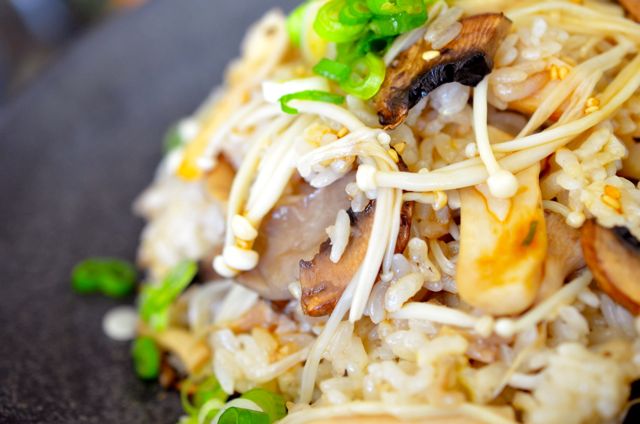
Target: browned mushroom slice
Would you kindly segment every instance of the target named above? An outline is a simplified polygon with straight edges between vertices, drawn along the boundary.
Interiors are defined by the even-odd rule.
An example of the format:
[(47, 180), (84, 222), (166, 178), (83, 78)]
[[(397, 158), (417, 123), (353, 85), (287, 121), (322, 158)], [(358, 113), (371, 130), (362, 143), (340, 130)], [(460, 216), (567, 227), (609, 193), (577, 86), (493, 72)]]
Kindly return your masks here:
[(349, 208), (350, 201), (345, 191), (346, 185), (353, 180), (353, 175), (349, 175), (324, 188), (314, 189), (305, 183), (300, 183), (299, 195), (285, 197), (280, 205), (275, 207), (259, 228), (259, 233), (253, 248), (260, 254), (260, 260), (256, 268), (237, 277), (237, 281), (257, 292), (263, 297), (270, 300), (281, 300), (291, 298), (288, 288), (289, 284), (299, 279), (299, 260), (311, 260), (318, 252), (318, 248), (326, 238), (326, 228), (334, 223), (336, 214), (339, 210)]
[(226, 202), (229, 196), (230, 190), (235, 174), (235, 170), (224, 155), (219, 155), (216, 166), (205, 175), (205, 184), (206, 192), (214, 199), (220, 202)]
[(640, 281), (637, 277), (640, 273), (640, 243), (625, 227), (617, 227), (612, 230), (601, 226), (592, 220), (587, 222), (583, 227), (581, 240), (586, 262), (600, 288), (616, 301), (634, 314), (640, 313)]
[[(331, 245), (328, 239), (321, 245), (319, 253), (310, 261), (300, 261), (300, 281), (302, 292), (301, 304), (304, 312), (308, 315), (316, 317), (326, 315), (332, 312), (338, 300), (358, 269), (366, 253), (369, 242), (375, 211), (375, 202), (371, 202), (362, 212), (354, 213), (350, 208), (348, 212), (351, 220), (351, 233), (350, 240), (340, 260), (336, 263), (330, 261)], [(407, 202), (402, 207), (400, 228), (396, 244), (396, 252), (403, 252), (409, 240), (413, 202)]]
[(278, 322), (278, 316), (266, 301), (259, 300), (250, 310), (237, 319), (227, 324), (228, 328), (237, 333), (248, 332), (257, 327), (261, 327), (267, 329), (272, 329), (276, 327)]
[(411, 108), (422, 98), (438, 87), (446, 83), (457, 82), (470, 86), (476, 86), (492, 69), (494, 56), (500, 42), (508, 33), (511, 23), (503, 14), (489, 13), (461, 19), (462, 28), (458, 37), (445, 46), (434, 59), (422, 56), (432, 50), (429, 42), (422, 38), (412, 46), (400, 54), (388, 68), (385, 80), (375, 99), (376, 107), (381, 124), (388, 128), (394, 128), (403, 122)]
[(636, 21), (640, 21), (640, 0), (619, 0), (619, 1), (622, 5)]

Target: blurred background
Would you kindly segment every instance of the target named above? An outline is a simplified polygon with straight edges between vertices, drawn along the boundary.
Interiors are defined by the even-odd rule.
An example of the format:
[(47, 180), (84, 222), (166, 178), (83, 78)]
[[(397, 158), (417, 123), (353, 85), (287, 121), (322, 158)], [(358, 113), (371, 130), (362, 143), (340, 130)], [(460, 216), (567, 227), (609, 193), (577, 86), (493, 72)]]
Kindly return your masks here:
[(59, 55), (63, 52), (73, 39), (82, 36), (90, 27), (123, 11), (154, 0), (0, 0), (0, 107), (22, 90)]

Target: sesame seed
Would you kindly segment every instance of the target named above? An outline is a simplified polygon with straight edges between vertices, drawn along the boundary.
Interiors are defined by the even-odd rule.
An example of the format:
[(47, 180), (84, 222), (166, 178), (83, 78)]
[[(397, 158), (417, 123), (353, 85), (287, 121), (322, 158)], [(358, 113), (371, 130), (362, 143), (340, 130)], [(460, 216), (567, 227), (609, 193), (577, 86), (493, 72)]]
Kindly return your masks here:
[(606, 205), (615, 210), (616, 212), (621, 213), (621, 206), (620, 201), (611, 197), (604, 193), (601, 197), (602, 202)]
[(343, 127), (338, 131), (337, 135), (340, 139), (349, 133), (349, 131), (346, 127)]
[(441, 55), (440, 51), (434, 50), (429, 50), (431, 51), (426, 51), (422, 56), (423, 60), (428, 61), (432, 60), (440, 56)]
[(617, 200), (621, 198), (621, 194), (619, 189), (616, 187), (609, 185), (605, 185), (604, 192), (606, 195), (612, 198)]
[(557, 66), (555, 65), (551, 65), (550, 69), (549, 67), (550, 76), (551, 80), (558, 80), (559, 78), (559, 71)]
[(599, 106), (600, 104), (600, 100), (594, 97), (591, 97), (587, 100), (586, 105), (588, 107)]
[(398, 154), (395, 150), (391, 149), (390, 148), (387, 152), (391, 158), (392, 158), (395, 163), (397, 163), (399, 162), (399, 158)]
[(402, 142), (398, 143), (393, 146), (396, 151), (400, 154), (402, 154), (404, 151), (406, 147), (406, 143), (405, 142)]
[(600, 109), (599, 106), (593, 106), (585, 108), (584, 113), (586, 114), (590, 114), (599, 110)]
[(252, 245), (253, 244), (249, 241), (238, 239), (236, 241), (236, 245), (242, 249), (248, 250), (251, 249)]
[(564, 80), (568, 75), (570, 71), (567, 67), (563, 66), (559, 68), (559, 78), (562, 80)]

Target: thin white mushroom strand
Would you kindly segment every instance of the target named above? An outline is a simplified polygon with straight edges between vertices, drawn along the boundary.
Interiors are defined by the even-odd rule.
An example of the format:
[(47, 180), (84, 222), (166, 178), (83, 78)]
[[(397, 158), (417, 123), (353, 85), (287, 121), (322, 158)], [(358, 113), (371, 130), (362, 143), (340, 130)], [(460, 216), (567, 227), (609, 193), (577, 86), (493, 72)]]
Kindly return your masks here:
[[(383, 242), (369, 244), (359, 271), (349, 317), (350, 321), (355, 322), (361, 318), (365, 308), (373, 285), (378, 275), (381, 265), (383, 269), (383, 275), (389, 273), (400, 223), (400, 211), (402, 204), (402, 193), (398, 190), (389, 188), (377, 189), (376, 196), (376, 209), (370, 239)], [(347, 156), (358, 156), (363, 163), (358, 167), (358, 173), (380, 170), (394, 172), (398, 169), (396, 164), (387, 151), (389, 147), (390, 137), (383, 131), (362, 127), (339, 140), (314, 150), (298, 160), (298, 172), (305, 178), (309, 177), (313, 165)], [(360, 187), (365, 191), (371, 192), (376, 189), (371, 190)]]
[[(225, 241), (225, 246), (235, 246), (235, 240), (234, 228), (241, 228), (237, 223), (234, 227), (234, 218), (242, 212), (242, 206), (246, 199), (263, 151), (272, 141), (275, 136), (286, 128), (295, 118), (292, 116), (283, 116), (277, 119), (259, 134), (256, 135), (252, 145), (236, 174), (231, 187), (227, 208), (227, 217)], [(225, 277), (232, 277), (238, 274), (239, 270), (231, 267), (227, 264), (223, 256), (219, 255), (213, 260), (213, 266), (217, 273)], [(249, 227), (253, 227), (250, 223), (246, 223)]]
[[(515, 174), (543, 159), (568, 143), (575, 137), (606, 119), (620, 107), (640, 86), (640, 55), (637, 55), (617, 76), (600, 96), (602, 108), (575, 121), (512, 141), (492, 145), (493, 152), (515, 152), (501, 158), (496, 162), (503, 168)], [(442, 191), (462, 188), (480, 184), (487, 180), (489, 174), (477, 158), (446, 166), (429, 173), (417, 173), (377, 171), (359, 175), (359, 185), (370, 187), (388, 187), (419, 192)]]
[(487, 181), (491, 194), (495, 197), (504, 199), (513, 197), (516, 193), (518, 189), (518, 182), (514, 175), (500, 166), (493, 153), (488, 133), (487, 115), (488, 111), (488, 87), (489, 77), (487, 76), (480, 82), (474, 90), (473, 103), (473, 125), (479, 154), (489, 174)]

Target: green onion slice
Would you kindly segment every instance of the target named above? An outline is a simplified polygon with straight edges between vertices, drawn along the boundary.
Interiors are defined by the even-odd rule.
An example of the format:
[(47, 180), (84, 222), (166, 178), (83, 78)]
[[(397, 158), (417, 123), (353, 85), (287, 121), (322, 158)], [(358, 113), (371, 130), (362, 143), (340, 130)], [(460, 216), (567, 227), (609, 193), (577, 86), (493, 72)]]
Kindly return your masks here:
[(291, 43), (296, 46), (301, 46), (301, 39), (304, 21), (304, 16), (309, 5), (309, 2), (305, 2), (292, 11), (292, 12), (288, 17), (286, 21), (286, 27)]
[(228, 396), (221, 387), (216, 377), (212, 375), (199, 382), (197, 382), (190, 378), (183, 381), (180, 386), (180, 399), (184, 410), (191, 415), (199, 414), (204, 406), (213, 400), (217, 400), (222, 405), (227, 401)]
[(359, 40), (356, 46), (356, 50), (360, 56), (364, 56), (368, 53), (374, 53), (378, 55), (383, 55), (393, 42), (396, 37), (380, 36), (371, 32)]
[(256, 404), (267, 414), (271, 422), (275, 422), (281, 419), (287, 415), (287, 411), (285, 401), (282, 396), (267, 390), (260, 388), (255, 388), (244, 393), (241, 398), (247, 399), (254, 402)]
[(331, 0), (320, 8), (314, 22), (314, 28), (319, 36), (328, 41), (339, 43), (356, 40), (363, 34), (366, 28), (365, 23), (351, 25), (342, 23), (339, 18), (341, 10), (345, 7), (347, 0)]
[(235, 407), (231, 407), (224, 411), (219, 418), (218, 423), (221, 424), (271, 424), (269, 416), (263, 412), (252, 411), (252, 410)]
[(345, 7), (341, 10), (339, 14), (339, 18), (340, 22), (347, 25), (351, 25), (368, 23), (373, 16), (367, 5), (365, 0), (347, 0)]
[(170, 271), (160, 284), (156, 285), (148, 285), (143, 288), (141, 295), (140, 312), (143, 320), (151, 325), (154, 330), (160, 331), (167, 327), (169, 316), (169, 308), (171, 304), (189, 284), (193, 279), (197, 272), (197, 264), (193, 261), (183, 261), (170, 270)]
[(281, 107), (284, 112), (291, 114), (297, 114), (298, 110), (290, 106), (289, 107), (289, 102), (295, 100), (304, 100), (325, 102), (335, 104), (342, 104), (344, 101), (344, 97), (339, 95), (323, 91), (315, 90), (310, 90), (306, 91), (303, 91), (286, 95), (280, 98)]
[(135, 268), (132, 264), (118, 259), (106, 258), (90, 258), (76, 265), (72, 271), (71, 279), (73, 288), (76, 292), (84, 294), (89, 293), (93, 293), (99, 291), (108, 296), (116, 298), (124, 297), (134, 291), (137, 278), (137, 273)]
[(368, 99), (374, 96), (379, 90), (384, 80), (386, 72), (386, 67), (382, 59), (370, 52), (352, 63), (352, 72), (348, 79), (340, 85), (343, 90), (362, 99)]
[(166, 154), (182, 146), (184, 142), (181, 136), (178, 128), (179, 124), (175, 124), (169, 128), (165, 134), (163, 142), (163, 152)]
[(371, 21), (370, 28), (376, 34), (382, 36), (396, 36), (410, 31), (424, 24), (427, 19), (427, 13), (423, 10), (422, 12), (415, 14), (409, 14), (404, 12), (397, 14), (386, 16), (377, 16)]
[(154, 379), (158, 377), (160, 370), (161, 356), (160, 351), (152, 338), (148, 337), (139, 337), (134, 342), (132, 348), (132, 356), (133, 358), (135, 371), (139, 378), (146, 380)]
[(530, 223), (530, 227), (527, 235), (523, 241), (522, 244), (524, 246), (529, 246), (533, 241), (534, 240), (538, 224), (538, 220), (535, 220)]
[(415, 13), (419, 13), (425, 9), (425, 4), (424, 0), (366, 0), (367, 5), (373, 14), (378, 15), (392, 15), (404, 12), (415, 14)]
[(313, 72), (328, 79), (338, 82), (342, 82), (346, 80), (349, 76), (351, 72), (351, 68), (349, 66), (339, 62), (327, 59), (322, 59), (318, 64), (313, 67)]

